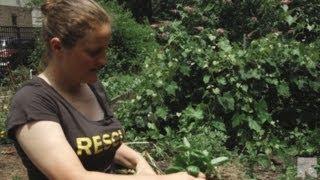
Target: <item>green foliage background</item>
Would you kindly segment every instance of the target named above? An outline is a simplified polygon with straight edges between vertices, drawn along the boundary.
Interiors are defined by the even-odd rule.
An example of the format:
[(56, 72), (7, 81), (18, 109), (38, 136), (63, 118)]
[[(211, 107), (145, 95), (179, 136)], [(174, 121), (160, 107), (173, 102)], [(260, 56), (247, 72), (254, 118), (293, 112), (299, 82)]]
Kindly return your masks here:
[[(118, 117), (127, 130), (127, 141), (147, 141), (151, 144), (149, 148), (156, 160), (176, 158), (172, 161), (174, 165), (179, 165), (179, 159), (189, 159), (179, 166), (199, 166), (202, 171), (211, 166), (198, 162), (195, 158), (204, 158), (203, 162), (210, 162), (210, 158), (218, 157), (223, 155), (231, 157), (236, 153), (244, 163), (252, 169), (255, 164), (268, 168), (275, 169), (275, 163), (271, 160), (274, 155), (285, 162), (285, 167), (280, 174), (293, 174), (293, 156), (319, 156), (319, 136), (320, 104), (320, 63), (319, 52), (320, 46), (319, 31), (320, 3), (316, 0), (298, 0), (286, 3), (277, 0), (261, 1), (233, 1), (229, 0), (209, 1), (192, 0), (154, 1), (153, 5), (155, 17), (161, 20), (154, 31), (147, 23), (139, 24), (134, 21), (130, 12), (125, 10), (114, 1), (100, 0), (99, 2), (110, 14), (113, 20), (113, 35), (110, 47), (107, 51), (109, 63), (101, 73), (101, 79), (107, 90)], [(38, 63), (43, 53), (43, 46), (39, 38), (39, 43), (31, 58), (34, 65)], [(194, 149), (181, 148), (182, 139), (187, 139)]]
[[(319, 70), (319, 3), (315, 1), (296, 1), (290, 4), (283, 4), (279, 1), (198, 1), (183, 1), (179, 4), (174, 5), (176, 18), (172, 19), (170, 23), (157, 29), (157, 37), (162, 46), (154, 57), (149, 57), (145, 60), (143, 73), (140, 77), (141, 85), (135, 88), (136, 98), (124, 103), (117, 110), (117, 114), (131, 132), (146, 132), (149, 140), (160, 142), (162, 136), (164, 141), (169, 141), (168, 132), (178, 132), (174, 136), (176, 140), (185, 137), (191, 138), (196, 135), (207, 137), (218, 132), (225, 134), (228, 138), (214, 139), (202, 143), (208, 147), (224, 145), (232, 149), (243, 149), (244, 155), (255, 162), (266, 167), (275, 167), (269, 158), (275, 154), (285, 161), (289, 157), (304, 155), (310, 156), (319, 154), (320, 143), (311, 140), (317, 135), (320, 117)], [(220, 149), (210, 149), (213, 157), (224, 151)], [(174, 142), (170, 142), (170, 147), (174, 146)], [(205, 128), (209, 134), (203, 133)], [(298, 138), (302, 133), (304, 138)], [(166, 152), (171, 152), (169, 147)]]

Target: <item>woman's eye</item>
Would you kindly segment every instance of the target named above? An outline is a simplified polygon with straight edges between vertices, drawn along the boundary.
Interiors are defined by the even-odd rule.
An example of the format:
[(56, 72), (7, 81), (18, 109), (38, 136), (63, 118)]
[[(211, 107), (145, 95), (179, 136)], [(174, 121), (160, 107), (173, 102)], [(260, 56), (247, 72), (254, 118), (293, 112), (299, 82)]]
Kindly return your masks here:
[(89, 56), (94, 57), (96, 57), (102, 54), (103, 53), (105, 53), (106, 49), (107, 48), (98, 48), (100, 49), (90, 50), (86, 51), (88, 52)]
[(102, 48), (92, 49), (87, 49), (87, 53), (89, 56), (94, 58), (106, 52), (106, 48), (104, 47), (100, 47)]
[(97, 53), (95, 52), (91, 52), (88, 54), (92, 57), (98, 56), (97, 55)]
[(90, 55), (88, 56), (95, 57), (98, 55), (99, 55), (100, 51), (101, 50), (93, 50), (95, 51), (90, 51), (86, 52)]

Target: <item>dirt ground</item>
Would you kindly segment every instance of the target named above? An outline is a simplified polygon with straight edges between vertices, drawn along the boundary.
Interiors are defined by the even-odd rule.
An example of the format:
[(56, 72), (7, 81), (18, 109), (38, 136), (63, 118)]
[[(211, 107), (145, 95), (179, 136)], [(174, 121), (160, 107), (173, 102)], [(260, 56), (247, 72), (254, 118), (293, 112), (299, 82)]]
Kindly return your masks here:
[(23, 165), (13, 145), (7, 144), (9, 145), (5, 145), (1, 144), (0, 147), (0, 179), (3, 180), (23, 180), (28, 179), (26, 170)]

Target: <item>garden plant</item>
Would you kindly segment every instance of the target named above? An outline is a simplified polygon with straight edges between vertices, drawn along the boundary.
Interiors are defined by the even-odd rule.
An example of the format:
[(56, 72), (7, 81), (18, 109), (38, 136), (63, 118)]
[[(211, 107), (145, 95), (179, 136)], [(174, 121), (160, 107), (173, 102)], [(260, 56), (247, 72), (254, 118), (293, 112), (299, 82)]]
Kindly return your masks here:
[[(254, 178), (258, 176), (257, 167), (272, 172), (280, 179), (293, 179), (296, 175), (296, 158), (300, 156), (319, 157), (320, 153), (319, 131), (320, 113), (320, 2), (316, 0), (304, 0), (236, 1), (230, 0), (208, 1), (193, 0), (153, 1), (153, 15), (157, 22), (153, 27), (146, 21), (139, 23), (135, 22), (129, 7), (110, 0), (98, 0), (114, 19), (113, 36), (108, 49), (108, 64), (99, 74), (107, 91), (116, 115), (126, 130), (126, 141), (146, 144), (135, 148), (148, 151), (155, 163), (154, 168), (166, 173), (186, 171), (195, 176), (202, 172), (210, 179), (226, 179), (231, 177), (220, 172), (219, 168), (240, 162), (244, 174), (239, 173), (238, 179)], [(5, 138), (4, 125), (9, 100), (5, 101), (0, 113), (0, 143), (11, 143)], [(30, 58), (32, 68), (36, 68), (43, 52), (43, 47), (39, 38), (37, 46)], [(14, 89), (4, 81), (3, 89)], [(17, 87), (25, 78), (15, 80)], [(33, 0), (33, 5), (39, 5), (40, 1)], [(316, 168), (319, 173), (319, 164)]]

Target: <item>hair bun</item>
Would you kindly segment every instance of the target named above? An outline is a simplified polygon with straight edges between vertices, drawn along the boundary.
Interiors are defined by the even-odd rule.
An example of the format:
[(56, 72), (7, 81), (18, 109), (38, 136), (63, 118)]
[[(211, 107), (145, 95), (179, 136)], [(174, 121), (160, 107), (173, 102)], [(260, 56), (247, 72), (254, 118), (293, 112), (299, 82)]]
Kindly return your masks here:
[(45, 15), (47, 15), (50, 10), (54, 7), (55, 3), (55, 1), (53, 0), (46, 0), (44, 4), (41, 5), (41, 12)]

